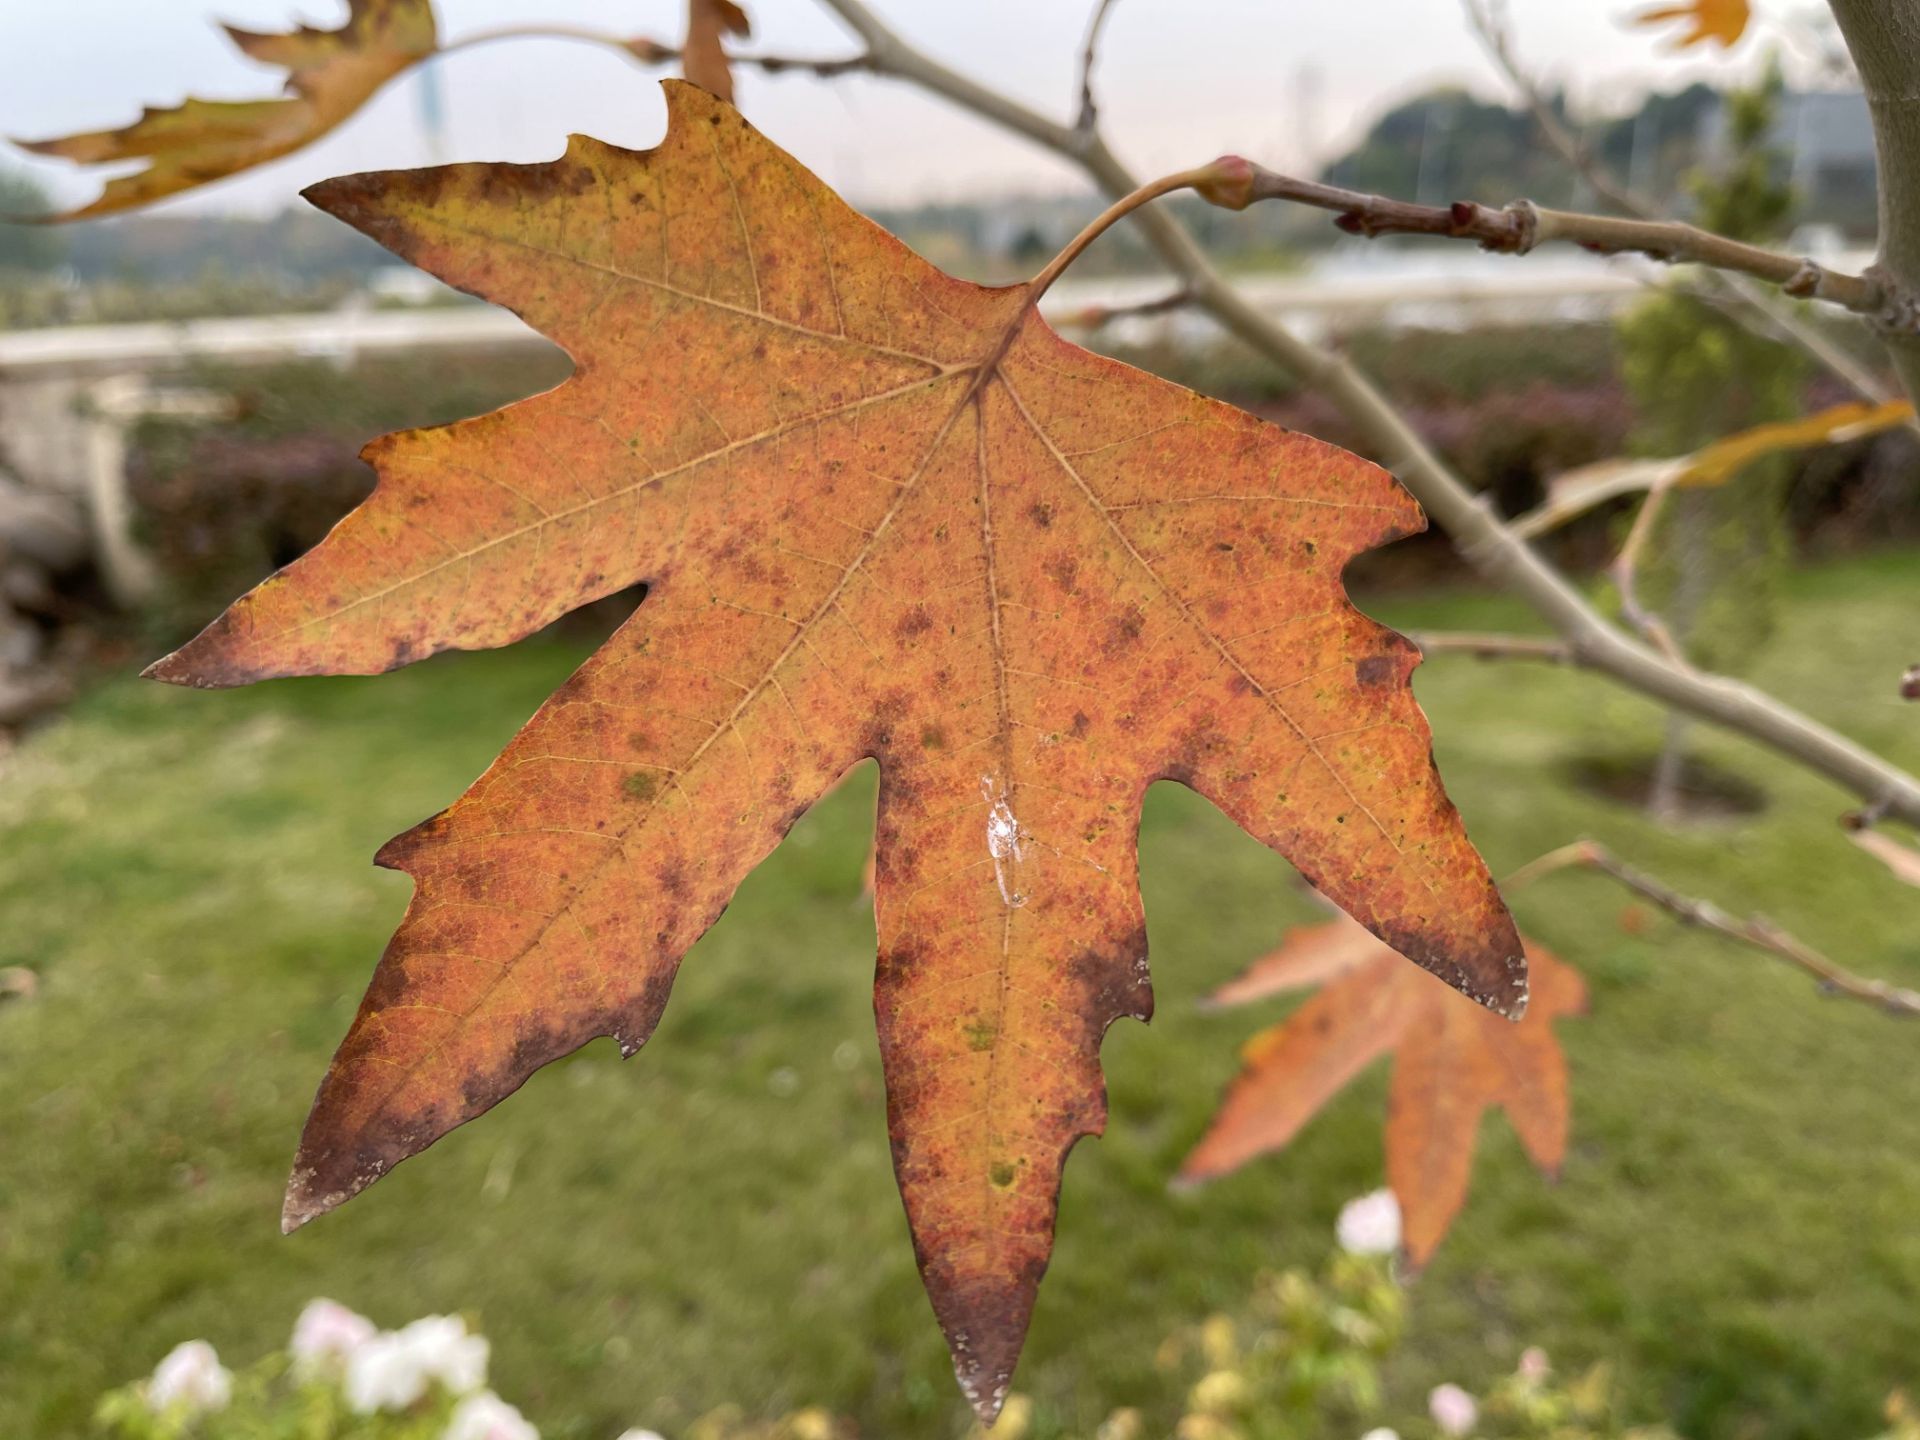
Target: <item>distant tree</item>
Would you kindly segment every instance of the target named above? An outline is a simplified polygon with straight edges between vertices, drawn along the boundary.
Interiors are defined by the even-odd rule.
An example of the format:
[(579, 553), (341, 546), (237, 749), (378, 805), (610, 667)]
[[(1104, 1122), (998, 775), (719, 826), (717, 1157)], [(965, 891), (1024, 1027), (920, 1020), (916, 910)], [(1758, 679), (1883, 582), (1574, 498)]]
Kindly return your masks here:
[[(1642, 569), (1640, 597), (1663, 621), (1692, 662), (1732, 674), (1743, 671), (1774, 630), (1777, 583), (1787, 556), (1786, 489), (1791, 475), (1782, 456), (1753, 465), (1735, 484), (1678, 490), (1669, 499), (1652, 533)], [(1621, 323), (1625, 376), (1640, 418), (1634, 447), (1647, 455), (1683, 454), (1734, 430), (1794, 417), (1808, 370), (1801, 352), (1764, 338), (1694, 292), (1674, 290), (1640, 304)], [(1728, 96), (1728, 160), (1718, 173), (1697, 173), (1691, 185), (1700, 225), (1731, 238), (1758, 242), (1784, 230), (1794, 202), (1779, 155), (1769, 143), (1783, 88), (1777, 69), (1757, 85)], [(1648, 806), (1658, 817), (1679, 818), (1692, 721), (1673, 711), (1651, 785)]]
[[(1458, 87), (1443, 87), (1418, 95), (1382, 115), (1356, 147), (1327, 167), (1323, 177), (1330, 183), (1364, 191), (1413, 197), (1432, 203), (1463, 197), (1501, 204), (1522, 192), (1547, 205), (1584, 204), (1591, 199), (1526, 111), (1483, 102)], [(1630, 175), (1653, 197), (1664, 201), (1682, 198), (1683, 177), (1699, 163), (1705, 118), (1723, 102), (1717, 91), (1698, 83), (1670, 95), (1653, 94), (1633, 113), (1583, 123), (1571, 116), (1563, 93), (1549, 96), (1544, 101), (1566, 127), (1584, 134), (1596, 157), (1618, 175)]]
[[(61, 232), (50, 227), (0, 223), (0, 273), (11, 271), (46, 271), (61, 265), (66, 255), (65, 239)], [(38, 182), (22, 172), (0, 169), (0, 214), (28, 215), (52, 211), (51, 197)]]

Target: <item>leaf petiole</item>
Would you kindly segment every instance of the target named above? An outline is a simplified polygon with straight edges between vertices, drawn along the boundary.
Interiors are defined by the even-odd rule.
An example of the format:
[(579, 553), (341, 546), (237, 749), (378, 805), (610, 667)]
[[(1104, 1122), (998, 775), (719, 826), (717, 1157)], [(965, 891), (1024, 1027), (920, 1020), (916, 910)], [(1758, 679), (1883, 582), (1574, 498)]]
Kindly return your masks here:
[(1100, 235), (1121, 219), (1150, 201), (1184, 189), (1194, 189), (1212, 202), (1232, 208), (1243, 208), (1247, 201), (1233, 198), (1251, 184), (1252, 166), (1238, 156), (1223, 156), (1207, 165), (1170, 174), (1144, 184), (1113, 203), (1084, 227), (1029, 283), (1028, 307), (1035, 306), (1054, 282)]

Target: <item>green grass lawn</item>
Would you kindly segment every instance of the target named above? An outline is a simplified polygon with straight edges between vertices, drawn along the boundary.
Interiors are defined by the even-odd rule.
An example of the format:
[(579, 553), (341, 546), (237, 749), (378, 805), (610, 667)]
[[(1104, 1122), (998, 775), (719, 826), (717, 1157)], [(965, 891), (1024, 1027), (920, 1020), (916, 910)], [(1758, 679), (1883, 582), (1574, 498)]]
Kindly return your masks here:
[[(892, 1188), (869, 994), (875, 937), (859, 888), (874, 786), (870, 769), (807, 816), (688, 960), (657, 1038), (631, 1063), (599, 1041), (296, 1237), (278, 1235), (279, 1195), (309, 1098), (407, 895), (406, 879), (368, 865), (377, 844), (449, 802), (585, 652), (582, 642), (541, 639), (505, 653), (443, 658), (393, 676), (198, 694), (117, 678), (25, 746), (0, 777), (0, 961), (39, 972), (39, 998), (0, 1007), (0, 1436), (84, 1434), (93, 1398), (196, 1335), (240, 1362), (280, 1343), (304, 1300), (329, 1294), (391, 1325), (429, 1311), (466, 1310), (494, 1340), (496, 1384), (554, 1436), (608, 1436), (641, 1422), (670, 1433), (726, 1400), (758, 1413), (818, 1402), (855, 1417), (869, 1437), (957, 1436), (965, 1423)], [(1486, 1126), (1469, 1207), (1414, 1294), (1411, 1338), (1390, 1369), (1396, 1411), (1414, 1417), (1432, 1382), (1483, 1385), (1535, 1342), (1567, 1369), (1610, 1356), (1638, 1412), (1669, 1415), (1689, 1437), (1865, 1437), (1889, 1389), (1920, 1378), (1920, 1028), (1818, 994), (1800, 973), (1659, 919), (1623, 929), (1624, 896), (1597, 876), (1564, 876), (1513, 897), (1524, 927), (1588, 974), (1593, 1014), (1563, 1027), (1575, 1076), (1575, 1145), (1559, 1186), (1538, 1179), (1502, 1119)], [(1079, 1147), (1067, 1176), (1057, 1250), (1016, 1387), (1083, 1430), (1114, 1406), (1169, 1398), (1152, 1356), (1169, 1330), (1243, 1300), (1257, 1270), (1321, 1260), (1339, 1203), (1380, 1183), (1383, 1072), (1371, 1073), (1282, 1154), (1192, 1195), (1169, 1196), (1165, 1183), (1202, 1128), (1246, 1036), (1282, 1011), (1198, 1014), (1194, 1001), (1311, 912), (1283, 864), (1186, 791), (1162, 784), (1148, 797), (1141, 859), (1160, 1012), (1152, 1026), (1118, 1025), (1104, 1047), (1114, 1109), (1108, 1137)], [(1418, 677), (1450, 788), (1497, 872), (1583, 833), (1730, 909), (1760, 908), (1854, 968), (1920, 986), (1920, 898), (1848, 844), (1833, 822), (1850, 798), (1730, 738), (1704, 737), (1710, 757), (1766, 790), (1763, 815), (1671, 834), (1565, 783), (1577, 759), (1651, 748), (1659, 713), (1592, 676), (1444, 658)], [(1919, 654), (1920, 553), (1857, 559), (1796, 578), (1789, 621), (1758, 679), (1908, 766), (1920, 767), (1920, 709), (1893, 699), (1897, 672)], [(1398, 595), (1374, 608), (1400, 625), (1512, 627), (1522, 612), (1496, 597)]]

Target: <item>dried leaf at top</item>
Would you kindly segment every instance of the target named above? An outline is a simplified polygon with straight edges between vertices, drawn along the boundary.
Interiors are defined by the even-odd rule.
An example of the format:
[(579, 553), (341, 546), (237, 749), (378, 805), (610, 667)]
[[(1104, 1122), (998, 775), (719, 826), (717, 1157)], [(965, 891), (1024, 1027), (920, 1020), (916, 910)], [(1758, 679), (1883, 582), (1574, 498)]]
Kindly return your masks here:
[(745, 11), (732, 0), (689, 0), (688, 23), (682, 57), (682, 72), (685, 79), (706, 89), (724, 101), (733, 101), (733, 80), (724, 42), (725, 35), (747, 36), (751, 34), (751, 24)]
[(303, 27), (291, 33), (260, 33), (224, 26), (234, 43), (251, 58), (289, 71), (284, 98), (241, 102), (190, 99), (174, 109), (146, 109), (139, 120), (123, 128), (18, 144), (33, 152), (93, 166), (141, 159), (147, 164), (130, 174), (112, 179), (93, 203), (46, 219), (69, 220), (114, 213), (219, 180), (287, 154), (321, 137), (356, 111), (390, 79), (437, 50), (436, 22), (430, 0), (350, 0), (347, 22), (336, 31)]

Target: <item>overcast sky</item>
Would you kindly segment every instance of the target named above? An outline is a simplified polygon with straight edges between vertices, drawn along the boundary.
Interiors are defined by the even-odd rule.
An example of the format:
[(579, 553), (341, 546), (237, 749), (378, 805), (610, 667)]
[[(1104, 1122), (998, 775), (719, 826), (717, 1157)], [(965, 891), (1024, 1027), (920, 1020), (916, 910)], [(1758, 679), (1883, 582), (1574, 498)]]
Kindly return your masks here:
[[(1504, 92), (1449, 0), (1118, 0), (1105, 32), (1098, 80), (1116, 149), (1141, 172), (1177, 169), (1230, 149), (1291, 169), (1350, 140), (1387, 104), (1436, 82), (1463, 83), (1490, 97)], [(0, 2), (0, 133), (35, 138), (127, 122), (141, 103), (172, 104), (185, 94), (244, 99), (273, 93), (272, 73), (237, 56), (208, 20), (208, 0), (64, 0), (58, 5)], [(896, 83), (859, 77), (831, 81), (743, 74), (737, 101), (758, 125), (857, 202), (884, 203), (1051, 191), (1075, 183), (1067, 166), (943, 103)], [(447, 117), (446, 158), (535, 160), (555, 156), (572, 130), (635, 147), (656, 142), (664, 122), (657, 86), (613, 52), (544, 40), (491, 46), (438, 61)], [(1076, 59), (1091, 0), (872, 0), (874, 7), (922, 49), (1058, 118), (1070, 114)], [(1673, 57), (1653, 34), (1623, 24), (1639, 4), (1617, 0), (1510, 0), (1515, 34), (1537, 72), (1569, 83), (1580, 102), (1620, 107), (1650, 86), (1672, 89), (1698, 76), (1723, 84), (1753, 66), (1761, 43), (1752, 35), (1733, 56)], [(433, 163), (422, 129), (420, 80), (408, 77), (314, 148), (170, 204), (198, 210), (272, 212), (310, 181), (351, 171)], [(683, 20), (679, 0), (440, 0), (445, 36), (536, 17), (673, 40)], [(846, 54), (853, 41), (816, 0), (749, 0), (759, 49), (802, 54)], [(332, 26), (345, 11), (341, 0), (217, 0), (218, 17), (256, 28), (279, 28), (295, 18)], [(90, 197), (93, 188), (63, 165), (33, 163), (64, 201)]]

